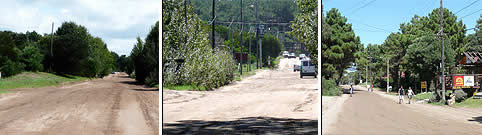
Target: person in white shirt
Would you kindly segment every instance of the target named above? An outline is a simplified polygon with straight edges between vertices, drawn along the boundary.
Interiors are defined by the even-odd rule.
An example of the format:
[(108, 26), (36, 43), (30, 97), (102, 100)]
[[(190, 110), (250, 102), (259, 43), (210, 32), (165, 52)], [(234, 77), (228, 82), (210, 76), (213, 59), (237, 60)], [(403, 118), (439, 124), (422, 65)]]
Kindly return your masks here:
[(412, 100), (413, 95), (415, 95), (412, 89), (411, 88), (410, 86), (407, 93), (409, 100), (409, 105), (411, 102), (411, 98)]

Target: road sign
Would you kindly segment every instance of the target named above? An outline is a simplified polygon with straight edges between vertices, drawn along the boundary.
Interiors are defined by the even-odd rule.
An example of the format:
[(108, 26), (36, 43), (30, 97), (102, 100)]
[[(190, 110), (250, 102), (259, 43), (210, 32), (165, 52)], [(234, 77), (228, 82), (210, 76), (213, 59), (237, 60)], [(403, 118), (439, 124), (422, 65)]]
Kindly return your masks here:
[(422, 81), (421, 84), (421, 88), (424, 89), (425, 88), (426, 89), (427, 88), (426, 83), (426, 81)]

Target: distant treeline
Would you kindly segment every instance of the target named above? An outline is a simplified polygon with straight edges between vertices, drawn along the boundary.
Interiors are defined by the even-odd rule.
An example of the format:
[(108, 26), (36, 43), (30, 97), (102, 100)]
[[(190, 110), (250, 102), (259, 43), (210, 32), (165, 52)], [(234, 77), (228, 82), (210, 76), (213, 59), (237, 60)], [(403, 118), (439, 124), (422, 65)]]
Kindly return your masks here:
[[(26, 71), (34, 71), (51, 72), (59, 74), (67, 74), (88, 77), (102, 77), (107, 75), (113, 71), (125, 71), (130, 74), (134, 72), (138, 73), (135, 79), (141, 82), (146, 82), (147, 78), (151, 79), (148, 84), (157, 84), (158, 77), (154, 77), (154, 72), (158, 74), (158, 23), (150, 32), (144, 44), (138, 37), (138, 42), (132, 51), (131, 56), (127, 57), (124, 55), (119, 57), (116, 53), (109, 51), (105, 42), (100, 38), (91, 35), (85, 27), (72, 22), (65, 22), (52, 34), (47, 34), (41, 35), (34, 31), (33, 32), (19, 33), (8, 31), (0, 31), (0, 71), (3, 77), (8, 77)], [(142, 68), (136, 68), (136, 65), (142, 65)], [(141, 59), (143, 61), (136, 61)]]

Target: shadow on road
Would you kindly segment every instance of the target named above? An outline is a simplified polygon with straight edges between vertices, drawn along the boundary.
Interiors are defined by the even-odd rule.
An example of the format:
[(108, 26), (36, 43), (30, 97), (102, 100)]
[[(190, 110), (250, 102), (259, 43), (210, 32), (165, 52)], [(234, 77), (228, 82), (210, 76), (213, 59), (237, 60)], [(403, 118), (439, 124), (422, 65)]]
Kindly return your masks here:
[(159, 89), (157, 88), (147, 88), (143, 89), (133, 89), (136, 91), (159, 91)]
[(473, 117), (473, 118), (468, 120), (468, 121), (472, 121), (479, 122), (481, 125), (482, 123), (482, 116), (478, 116), (480, 117)]
[(244, 134), (309, 134), (317, 134), (318, 128), (317, 124), (318, 120), (302, 119), (279, 118), (267, 117), (246, 117), (231, 121), (214, 121), (192, 120), (188, 120), (178, 121), (178, 123), (163, 123), (163, 134)]
[(135, 81), (123, 81), (119, 82), (122, 83), (132, 85), (141, 85), (143, 84), (136, 82), (138, 81), (133, 80)]

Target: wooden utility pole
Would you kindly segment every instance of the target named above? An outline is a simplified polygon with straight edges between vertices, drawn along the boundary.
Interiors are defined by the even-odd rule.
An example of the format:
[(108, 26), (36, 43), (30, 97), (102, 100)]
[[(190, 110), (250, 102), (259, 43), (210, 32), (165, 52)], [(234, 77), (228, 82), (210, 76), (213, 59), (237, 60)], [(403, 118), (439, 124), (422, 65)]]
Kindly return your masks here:
[[(256, 20), (255, 18), (256, 27), (256, 41), (255, 43), (257, 44), (258, 43), (259, 35), (259, 31), (258, 16), (258, 0), (256, 2), (256, 12), (255, 10), (256, 14)], [(256, 62), (257, 60), (257, 68), (260, 68), (259, 61), (257, 58)], [(260, 57), (258, 52), (257, 55), (256, 55), (258, 59)], [(257, 49), (256, 53), (257, 52), (261, 51), (259, 50), (261, 49)], [(255, 47), (256, 48), (259, 48), (257, 47), (256, 46), (255, 44)]]
[(212, 18), (213, 16), (212, 23), (212, 49), (216, 48), (215, 47), (215, 0), (213, 0), (212, 11)]
[(51, 56), (50, 65), (50, 70), (49, 68), (50, 72), (52, 72), (52, 68), (53, 62), (52, 63), (53, 59), (53, 31), (54, 23), (52, 23), (51, 34), (51, 41), (50, 52)]
[(240, 3), (241, 17), (240, 15), (241, 19), (241, 32), (240, 39), (241, 37), (240, 44), (241, 49), (240, 52), (240, 72), (241, 76), (243, 72), (242, 73), (243, 67), (243, 62), (242, 64), (243, 60), (243, 1), (241, 0)]
[(443, 31), (443, 0), (440, 0), (440, 21), (441, 25), (440, 26), (441, 30), (440, 28), (441, 44), (441, 68), (442, 74), (441, 72), (442, 76), (442, 100), (445, 101), (445, 84), (444, 67), (444, 39), (443, 34), (444, 36)]
[(250, 25), (248, 34), (249, 38), (249, 42), (247, 43), (249, 43), (248, 52), (248, 72), (251, 71), (251, 38), (250, 34), (251, 30), (252, 27)]
[(388, 57), (386, 58), (387, 62), (387, 93), (389, 93), (389, 61)]

